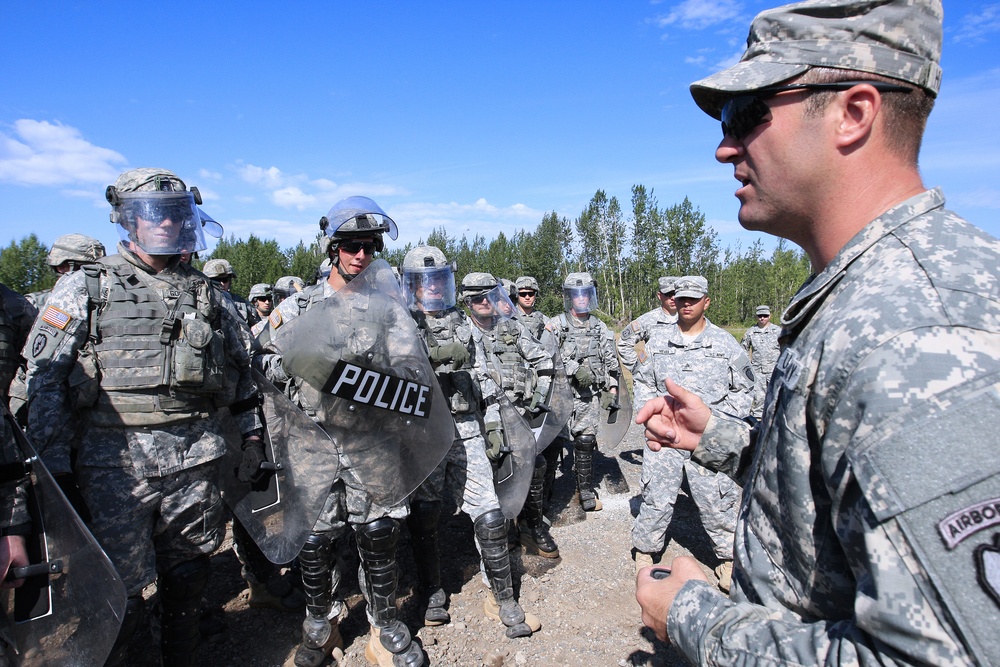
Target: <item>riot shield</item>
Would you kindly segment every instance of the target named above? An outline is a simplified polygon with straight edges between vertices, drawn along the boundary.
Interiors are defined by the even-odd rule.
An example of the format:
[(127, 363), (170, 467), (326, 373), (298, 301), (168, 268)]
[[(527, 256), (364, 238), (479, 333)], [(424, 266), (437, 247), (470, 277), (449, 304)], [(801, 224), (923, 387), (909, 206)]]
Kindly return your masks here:
[(513, 519), (519, 515), (527, 496), (534, 468), (535, 454), (535, 437), (529, 425), (505, 395), (499, 397), (499, 405), (505, 445), (499, 460), (494, 462), (494, 481), (501, 509), (506, 518)]
[(119, 631), (126, 605), (127, 591), (109, 559), (76, 513), (23, 434), (5, 412), (4, 417), (10, 424), (30, 471), (29, 510), (32, 521), (32, 534), (25, 539), (31, 566), (12, 573), (11, 578), (26, 578), (20, 588), (0, 590), (0, 598), (6, 617), (5, 640), (13, 635), (16, 653), (12, 664), (27, 667), (46, 665), (102, 665), (109, 654)]
[[(549, 387), (545, 403), (546, 409), (528, 421), (535, 438), (536, 444), (535, 450), (537, 454), (545, 450), (551, 442), (555, 439), (571, 417), (573, 409), (573, 396), (558, 347), (556, 347), (553, 356), (553, 369), (554, 375)], [(543, 341), (543, 346), (552, 351)]]
[(284, 368), (319, 392), (318, 420), (338, 445), (345, 469), (383, 506), (392, 506), (404, 500), (434, 469), (446, 455), (454, 439), (454, 421), (429, 362), (426, 346), (408, 309), (400, 287), (388, 263), (378, 259), (334, 295), (272, 332), (272, 346), (282, 354)]
[(224, 498), (254, 541), (271, 561), (278, 564), (288, 563), (296, 557), (313, 528), (339, 470), (339, 457), (331, 438), (290, 400), (254, 369), (254, 379), (261, 393), (264, 428), (263, 436), (267, 475), (257, 483), (241, 483), (234, 473), (242, 458), (242, 437), (232, 417), (223, 409), (220, 413), (229, 447), (222, 471), (222, 492)]
[(611, 451), (619, 446), (632, 423), (633, 413), (631, 397), (625, 382), (623, 380), (619, 382), (617, 400), (609, 409), (602, 411), (601, 417), (598, 427), (598, 441), (603, 451)]

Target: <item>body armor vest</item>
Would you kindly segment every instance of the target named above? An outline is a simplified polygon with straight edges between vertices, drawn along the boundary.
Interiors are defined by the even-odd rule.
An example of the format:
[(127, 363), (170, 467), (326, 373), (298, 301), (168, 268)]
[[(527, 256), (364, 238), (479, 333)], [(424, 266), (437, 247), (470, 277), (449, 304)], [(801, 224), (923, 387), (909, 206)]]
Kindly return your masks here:
[(561, 313), (559, 317), (560, 328), (559, 335), (560, 349), (564, 362), (572, 360), (589, 367), (594, 376), (594, 385), (603, 385), (607, 379), (607, 375), (601, 349), (602, 333), (599, 321), (595, 316), (589, 314), (583, 326), (576, 326), (570, 323), (567, 313)]
[(530, 315), (519, 311), (515, 317), (519, 320), (532, 335), (536, 340), (541, 340), (546, 324), (546, 317), (539, 310), (534, 310)]
[[(170, 290), (151, 287), (133, 266), (120, 256), (110, 256), (84, 269), (92, 302), (98, 309), (91, 313), (91, 333), (87, 347), (96, 358), (100, 391), (90, 416), (92, 423), (103, 425), (147, 426), (168, 424), (207, 416), (213, 408), (213, 399), (225, 405), (227, 396), (226, 357), (220, 320), (221, 312), (212, 299), (207, 281), (182, 265), (177, 266), (176, 274), (181, 280)], [(92, 293), (102, 274), (104, 278), (103, 294)], [(87, 355), (87, 349), (81, 351), (81, 362)]]
[(423, 324), (418, 323), (430, 339), (428, 346), (457, 342), (465, 345), (470, 354), (470, 359), (460, 370), (452, 370), (451, 364), (441, 364), (434, 369), (443, 393), (454, 415), (476, 413), (480, 412), (482, 392), (476, 377), (472, 362), (475, 357), (471, 326), (463, 312), (453, 306), (435, 317), (421, 313), (416, 314), (423, 318)]
[(484, 348), (491, 358), (487, 361), (492, 365), (499, 365), (498, 371), (501, 377), (501, 387), (512, 400), (531, 398), (537, 383), (520, 351), (518, 343), (521, 332), (515, 320), (504, 320), (493, 328), (482, 333)]

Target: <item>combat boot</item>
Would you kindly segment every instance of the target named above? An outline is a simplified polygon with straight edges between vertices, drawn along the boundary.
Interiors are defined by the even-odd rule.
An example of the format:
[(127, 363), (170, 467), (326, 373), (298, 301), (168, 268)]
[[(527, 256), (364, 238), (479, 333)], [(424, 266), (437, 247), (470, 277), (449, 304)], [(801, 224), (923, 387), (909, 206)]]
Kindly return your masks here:
[(490, 618), (501, 621), (506, 627), (507, 638), (528, 637), (540, 627), (540, 621), (534, 616), (529, 620), (523, 610), (514, 598), (509, 553), (506, 543), (506, 521), (498, 508), (480, 516), (474, 523), (474, 531), (481, 547), (483, 563), (493, 593), (484, 601), (484, 612)]
[(520, 543), (528, 553), (534, 553), (547, 558), (558, 558), (559, 554), (557, 545), (551, 535), (543, 514), (543, 497), (546, 472), (546, 462), (543, 456), (539, 455), (536, 459), (536, 464), (525, 503), (519, 518)]
[(636, 575), (643, 567), (651, 567), (655, 564), (654, 561), (653, 555), (643, 552), (637, 550), (633, 550), (634, 554), (635, 569)]
[[(502, 606), (498, 604), (492, 591), (487, 591), (487, 595), (483, 605), (484, 614), (489, 618), (503, 623), (508, 626), (508, 630), (514, 629), (507, 624), (518, 618), (524, 618), (519, 623), (523, 624), (531, 632), (519, 636), (529, 636), (541, 629), (541, 621), (537, 616), (529, 612), (523, 611), (518, 602), (512, 598)], [(507, 636), (511, 637), (509, 631)]]
[(450, 616), (447, 610), (447, 595), (441, 586), (440, 573), (440, 551), (437, 526), (440, 514), (440, 501), (412, 500), (411, 510), (407, 520), (411, 535), (411, 546), (417, 569), (420, 597), (426, 604), (424, 615), (424, 624), (428, 626), (437, 626), (450, 622)]
[(574, 443), (574, 464), (577, 480), (577, 496), (584, 511), (589, 512), (601, 511), (604, 507), (593, 488), (593, 459), (597, 444), (596, 436), (583, 434), (577, 437)]
[(296, 612), (304, 610), (306, 605), (306, 598), (303, 592), (291, 584), (286, 577), (277, 574), (265, 583), (252, 580), (248, 581), (249, 594), (248, 601), (248, 606), (252, 608), (268, 608), (284, 612)]
[[(384, 628), (371, 627), (370, 635), (365, 651), (365, 656), (368, 662), (379, 667), (422, 667), (427, 664), (423, 651), (417, 642), (413, 642), (405, 625), (399, 621), (395, 621), (390, 627)], [(407, 646), (402, 651), (395, 653), (389, 648), (403, 645)], [(401, 636), (405, 632), (405, 639)]]
[(285, 667), (319, 667), (325, 663), (328, 657), (333, 659), (335, 665), (340, 663), (343, 656), (343, 648), (344, 644), (336, 619), (330, 620), (308, 616), (303, 623), (303, 641), (297, 648), (292, 660), (285, 663)]

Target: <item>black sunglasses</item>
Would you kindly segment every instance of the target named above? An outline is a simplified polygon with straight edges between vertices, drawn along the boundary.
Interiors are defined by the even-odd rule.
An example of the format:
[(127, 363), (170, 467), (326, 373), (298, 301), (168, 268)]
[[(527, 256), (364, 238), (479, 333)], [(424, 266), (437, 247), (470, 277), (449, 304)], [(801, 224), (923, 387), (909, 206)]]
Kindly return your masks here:
[(730, 98), (723, 107), (721, 113), (721, 123), (724, 136), (739, 140), (747, 136), (754, 128), (763, 123), (771, 112), (765, 100), (781, 92), (801, 90), (810, 91), (843, 91), (862, 84), (870, 85), (880, 92), (909, 92), (913, 89), (908, 86), (878, 81), (856, 80), (825, 83), (803, 83), (761, 88), (751, 93)]
[(359, 251), (363, 250), (366, 255), (373, 255), (377, 248), (375, 241), (346, 241), (339, 244), (339, 248), (351, 255), (356, 255)]
[(472, 304), (481, 304), (488, 299), (487, 295), (484, 294), (480, 295), (476, 295), (468, 297), (468, 302)]
[(537, 293), (533, 291), (524, 291), (522, 292), (518, 292), (518, 296), (523, 297), (534, 297)]

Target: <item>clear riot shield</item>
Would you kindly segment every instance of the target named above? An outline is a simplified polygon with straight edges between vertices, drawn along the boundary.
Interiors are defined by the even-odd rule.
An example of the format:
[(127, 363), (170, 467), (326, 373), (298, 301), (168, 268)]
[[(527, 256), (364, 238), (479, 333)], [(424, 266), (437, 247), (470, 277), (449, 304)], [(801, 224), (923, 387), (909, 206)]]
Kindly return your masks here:
[(609, 409), (603, 410), (598, 427), (598, 440), (602, 451), (611, 451), (617, 448), (624, 438), (632, 423), (633, 417), (633, 411), (631, 397), (624, 380), (620, 380), (618, 389), (617, 400)]
[[(553, 354), (553, 366), (554, 376), (549, 388), (545, 403), (546, 409), (528, 421), (536, 441), (535, 453), (541, 453), (555, 439), (571, 417), (573, 409), (573, 396), (557, 344), (554, 350), (544, 341), (546, 337), (543, 333), (543, 346)], [(545, 331), (549, 338), (554, 339), (550, 332)]]
[(123, 619), (127, 597), (126, 588), (105, 553), (78, 516), (21, 431), (5, 412), (4, 419), (8, 420), (30, 469), (29, 510), (32, 521), (32, 534), (25, 539), (31, 566), (12, 572), (12, 578), (25, 577), (25, 583), (19, 588), (0, 591), (5, 618), (0, 636), (9, 641), (12, 635), (16, 654), (12, 658), (12, 664), (25, 667), (48, 665), (102, 665), (109, 655)]
[(282, 355), (285, 370), (302, 379), (320, 393), (319, 420), (338, 446), (344, 465), (380, 505), (390, 506), (401, 502), (430, 474), (447, 453), (454, 439), (454, 420), (432, 370), (425, 345), (410, 314), (399, 285), (388, 263), (380, 258), (335, 294), (273, 332), (272, 344)]
[(519, 515), (527, 496), (534, 468), (535, 454), (535, 436), (528, 424), (517, 409), (505, 396), (501, 394), (499, 404), (505, 446), (498, 461), (493, 462), (495, 486), (502, 512), (507, 519), (514, 519)]
[(257, 483), (241, 483), (234, 473), (242, 458), (242, 437), (233, 419), (224, 410), (219, 412), (229, 446), (225, 463), (222, 467), (222, 495), (254, 541), (271, 561), (278, 564), (288, 563), (296, 557), (313, 528), (339, 470), (340, 462), (336, 448), (330, 437), (290, 400), (254, 369), (254, 379), (262, 395), (263, 435), (267, 475)]

